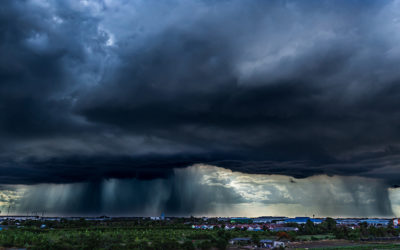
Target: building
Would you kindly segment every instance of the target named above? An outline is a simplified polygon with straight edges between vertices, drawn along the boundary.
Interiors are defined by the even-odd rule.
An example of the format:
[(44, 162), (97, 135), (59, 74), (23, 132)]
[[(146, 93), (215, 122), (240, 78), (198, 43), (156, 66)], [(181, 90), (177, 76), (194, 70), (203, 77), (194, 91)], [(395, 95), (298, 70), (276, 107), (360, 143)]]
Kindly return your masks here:
[(359, 224), (360, 222), (360, 220), (358, 219), (336, 219), (336, 223), (339, 225), (351, 226), (355, 226)]
[(247, 231), (262, 231), (262, 228), (260, 226), (256, 226), (252, 225), (254, 226), (249, 226), (247, 229)]
[(274, 221), (282, 221), (288, 218), (286, 217), (276, 217), (266, 216), (264, 217), (260, 217), (253, 219), (253, 223), (270, 223)]
[(294, 232), (298, 231), (298, 228), (296, 227), (274, 227), (276, 228), (271, 228), (270, 231), (275, 232), (279, 232), (283, 231), (287, 232), (292, 231), (296, 231)]
[(230, 218), (224, 217), (221, 217), (217, 218), (218, 221), (227, 222), (231, 221), (230, 220)]
[(245, 238), (234, 238), (229, 241), (230, 244), (240, 244), (238, 245), (245, 244), (250, 244), (251, 242), (251, 238), (247, 237)]
[(259, 247), (266, 248), (272, 248), (274, 245), (274, 241), (272, 240), (267, 239), (263, 239), (259, 241)]
[(284, 248), (285, 247), (285, 243), (281, 241), (274, 241), (273, 246), (275, 248), (283, 247)]
[(293, 218), (290, 218), (283, 221), (286, 223), (293, 223), (302, 224), (306, 224), (308, 220), (309, 220), (315, 224), (319, 224), (323, 222), (322, 221), (321, 219), (316, 219), (308, 217), (297, 217)]
[(366, 222), (368, 225), (379, 226), (388, 226), (390, 220), (388, 219), (362, 219), (361, 221), (360, 219), (360, 223)]
[(285, 243), (281, 241), (275, 241), (267, 239), (264, 239), (259, 241), (259, 247), (264, 248), (276, 248), (285, 247)]
[(245, 217), (237, 217), (235, 218), (231, 218), (231, 223), (252, 223), (253, 221), (252, 219)]

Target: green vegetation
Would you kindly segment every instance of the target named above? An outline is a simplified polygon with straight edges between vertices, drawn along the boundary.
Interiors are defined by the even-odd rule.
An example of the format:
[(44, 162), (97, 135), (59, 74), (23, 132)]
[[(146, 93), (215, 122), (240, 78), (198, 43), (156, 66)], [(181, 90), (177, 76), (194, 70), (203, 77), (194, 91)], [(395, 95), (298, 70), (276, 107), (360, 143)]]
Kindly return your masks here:
[[(385, 240), (381, 237), (391, 237), (399, 235), (399, 230), (390, 225), (386, 228), (369, 226), (365, 223), (354, 229), (336, 225), (335, 221), (329, 218), (319, 225), (315, 225), (310, 221), (303, 225), (292, 224), (286, 226), (294, 226), (299, 228), (298, 232), (271, 232), (265, 226), (263, 231), (249, 231), (245, 229), (225, 230), (217, 226), (212, 230), (191, 229), (191, 225), (205, 223), (214, 224), (218, 222), (210, 220), (206, 222), (196, 218), (178, 218), (162, 221), (153, 221), (149, 219), (135, 218), (116, 218), (95, 221), (82, 219), (76, 220), (47, 221), (35, 220), (20, 221), (12, 220), (2, 222), (4, 228), (0, 233), (0, 247), (13, 247), (33, 249), (188, 249), (226, 249), (230, 239), (240, 237), (248, 237), (251, 244), (256, 245), (263, 239), (315, 242), (322, 240), (344, 239), (359, 242), (362, 247), (354, 246), (343, 248), (328, 248), (332, 249), (368, 249), (368, 247), (388, 249), (394, 247), (399, 249), (399, 245), (391, 244), (368, 245), (360, 240)], [(244, 241), (239, 244), (249, 244)]]
[[(253, 239), (262, 239), (275, 235), (267, 231), (256, 232), (244, 231), (228, 231), (220, 229), (210, 230), (193, 230), (189, 224), (184, 224), (177, 220), (171, 222), (161, 221), (139, 220), (128, 221), (120, 220), (114, 220), (100, 222), (83, 220), (69, 221), (64, 221), (60, 222), (54, 221), (40, 222), (42, 221), (8, 222), (2, 224), (10, 224), (8, 228), (0, 231), (0, 246), (5, 247), (15, 247), (33, 249), (189, 249), (226, 249), (229, 239), (236, 237), (249, 237)], [(47, 224), (45, 229), (39, 228), (43, 224)]]
[(303, 225), (292, 224), (289, 226), (294, 226), (299, 228), (299, 230), (294, 238), (297, 240), (306, 240), (333, 239), (333, 238), (340, 239), (354, 240), (367, 239), (373, 239), (385, 237), (395, 237), (399, 236), (399, 229), (395, 229), (392, 221), (388, 227), (382, 227), (368, 226), (366, 222), (362, 223), (358, 227), (354, 229), (344, 226), (337, 226), (335, 220), (328, 218), (320, 224), (316, 225), (309, 220)]

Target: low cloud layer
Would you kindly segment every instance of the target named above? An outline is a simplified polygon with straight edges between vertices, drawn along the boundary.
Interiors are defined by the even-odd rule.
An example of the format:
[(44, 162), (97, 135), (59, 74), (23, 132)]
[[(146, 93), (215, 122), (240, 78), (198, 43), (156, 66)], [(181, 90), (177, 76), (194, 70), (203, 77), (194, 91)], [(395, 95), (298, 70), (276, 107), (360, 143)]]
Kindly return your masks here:
[(88, 181), (99, 183), (108, 178), (170, 178), (174, 168), (188, 166), (195, 163), (207, 163), (246, 173), (277, 174), (303, 178), (323, 174), (377, 178), (391, 186), (399, 185), (400, 119), (398, 109), (400, 97), (398, 66), (400, 62), (400, 2), (395, 0), (375, 1), (255, 1), (246, 2), (234, 0), (220, 1), (128, 1), (88, 0), (82, 1), (24, 0), (4, 0), (0, 8), (0, 184), (66, 183)]
[(202, 216), (247, 216), (276, 215), (297, 216), (302, 215), (313, 216), (354, 216), (358, 217), (373, 216), (386, 216), (390, 217), (398, 214), (399, 192), (396, 188), (388, 191), (386, 184), (378, 180), (358, 177), (318, 176), (300, 179), (279, 175), (263, 175), (247, 174), (207, 165), (197, 165), (187, 168), (175, 169), (169, 178), (148, 180), (128, 179), (112, 179), (99, 182), (91, 182), (72, 184), (42, 184), (30, 186), (21, 185), (17, 187), (6, 185), (0, 193), (0, 197), (8, 197), (9, 203), (2, 205), (2, 211), (6, 211), (12, 214), (19, 214), (72, 215), (158, 216), (163, 212), (168, 216), (187, 216), (191, 215)]

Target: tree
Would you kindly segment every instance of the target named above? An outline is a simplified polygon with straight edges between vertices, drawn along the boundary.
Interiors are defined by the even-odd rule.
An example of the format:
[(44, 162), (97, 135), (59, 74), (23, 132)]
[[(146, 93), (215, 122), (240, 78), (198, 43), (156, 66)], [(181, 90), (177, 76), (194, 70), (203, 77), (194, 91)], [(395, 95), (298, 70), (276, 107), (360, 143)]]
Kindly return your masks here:
[(290, 227), (297, 227), (298, 229), (299, 225), (299, 224), (295, 222), (290, 222), (285, 224), (287, 225), (285, 226)]
[(258, 234), (252, 234), (252, 235), (251, 239), (254, 244), (258, 245), (260, 241), (260, 238)]
[(182, 245), (181, 248), (185, 250), (195, 250), (194, 243), (193, 245), (192, 241), (187, 241), (189, 240), (185, 241)]
[(369, 233), (368, 230), (368, 226), (367, 222), (363, 222), (359, 224), (360, 228), (360, 233), (362, 237), (368, 237)]
[(290, 239), (290, 235), (289, 237), (288, 233), (281, 231), (282, 232), (278, 232), (277, 235), (277, 236), (279, 240), (282, 239)]
[(229, 231), (223, 230), (219, 230), (217, 233), (217, 237), (227, 240), (229, 240), (231, 237), (231, 233)]
[(337, 227), (336, 228), (334, 231), (334, 234), (337, 239), (347, 239), (348, 237), (348, 231), (347, 227), (341, 226)]
[(327, 217), (324, 222), (325, 222), (326, 225), (329, 232), (332, 232), (336, 227), (336, 222), (333, 218), (329, 217)]
[(394, 229), (394, 225), (393, 220), (389, 220), (388, 227), (388, 229)]
[(295, 240), (297, 236), (296, 232), (294, 231), (289, 231), (288, 233), (290, 241), (291, 240)]
[(212, 245), (210, 241), (206, 240), (207, 241), (204, 241), (199, 244), (200, 249), (204, 250), (211, 249)]
[(228, 244), (228, 240), (227, 240), (223, 238), (218, 238), (216, 241), (216, 247), (220, 250), (224, 250), (226, 249)]
[(305, 225), (305, 228), (304, 229), (306, 234), (310, 234), (311, 235), (315, 233), (315, 226), (313, 222), (312, 221), (308, 219)]
[(395, 230), (393, 220), (390, 220), (387, 228), (388, 234), (389, 234), (393, 236), (397, 236), (397, 231)]
[(359, 240), (360, 238), (360, 230), (356, 229), (355, 230), (351, 230), (348, 234), (348, 237), (346, 237), (350, 240)]

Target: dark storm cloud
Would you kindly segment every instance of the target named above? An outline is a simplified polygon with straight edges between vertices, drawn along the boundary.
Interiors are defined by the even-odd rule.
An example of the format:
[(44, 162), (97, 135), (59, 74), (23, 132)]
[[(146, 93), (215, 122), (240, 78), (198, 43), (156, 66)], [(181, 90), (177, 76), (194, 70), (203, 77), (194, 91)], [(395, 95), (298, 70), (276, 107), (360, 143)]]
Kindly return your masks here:
[[(230, 188), (219, 186), (209, 186), (205, 185), (200, 182), (202, 176), (193, 169), (186, 169), (183, 171), (176, 171), (167, 178), (160, 179), (144, 180), (131, 179), (121, 180), (113, 179), (105, 181), (78, 183), (80, 184), (68, 184), (60, 187), (60, 185), (40, 185), (34, 186), (18, 200), (13, 204), (14, 208), (17, 212), (24, 213), (28, 211), (40, 212), (45, 211), (49, 214), (78, 215), (100, 215), (104, 214), (113, 215), (137, 215), (158, 216), (163, 212), (170, 216), (179, 216), (193, 214), (205, 214), (210, 212), (214, 212), (218, 209), (217, 205), (224, 207), (229, 210), (229, 206), (247, 201)], [(58, 202), (51, 202), (56, 199)]]
[(188, 168), (175, 169), (172, 174), (165, 178), (147, 180), (129, 179), (112, 179), (70, 184), (42, 184), (26, 186), (22, 185), (5, 185), (0, 191), (0, 204), (2, 200), (10, 205), (3, 206), (3, 210), (9, 210), (11, 214), (40, 213), (44, 212), (48, 215), (114, 215), (123, 216), (131, 215), (140, 216), (144, 215), (151, 216), (160, 215), (163, 211), (166, 216), (188, 215), (205, 216), (231, 216), (254, 216), (266, 214), (294, 215), (303, 214), (321, 216), (354, 216), (358, 217), (375, 216), (393, 217), (392, 203), (398, 204), (398, 192), (388, 194), (387, 185), (383, 182), (368, 178), (356, 177), (339, 177), (315, 176), (304, 179), (294, 179), (286, 176), (245, 174), (211, 166), (199, 164)]
[[(86, 36), (89, 36), (95, 26), (93, 18), (81, 16), (66, 11), (62, 14), (69, 20), (66, 24), (54, 25), (52, 13), (42, 6), (36, 5), (34, 1), (5, 1), (0, 8), (0, 116), (0, 134), (5, 140), (18, 138), (50, 136), (59, 133), (63, 133), (81, 127), (73, 121), (73, 115), (69, 111), (71, 105), (69, 92), (78, 78), (71, 69), (71, 65), (77, 63), (84, 65), (85, 61), (84, 44)], [(79, 25), (83, 29), (76, 29)], [(96, 39), (90, 42), (96, 43)]]
[(400, 135), (400, 118), (398, 110), (400, 97), (398, 65), (400, 61), (400, 39), (398, 35), (400, 7), (397, 1), (253, 1), (172, 1), (167, 4), (154, 1), (139, 2), (111, 1), (5, 1), (0, 8), (0, 130), (1, 183), (70, 182), (128, 177), (149, 178), (170, 176), (171, 169), (198, 163), (209, 163), (248, 173), (280, 174), (302, 177), (318, 174), (366, 176), (385, 179), (391, 185), (397, 184)]

